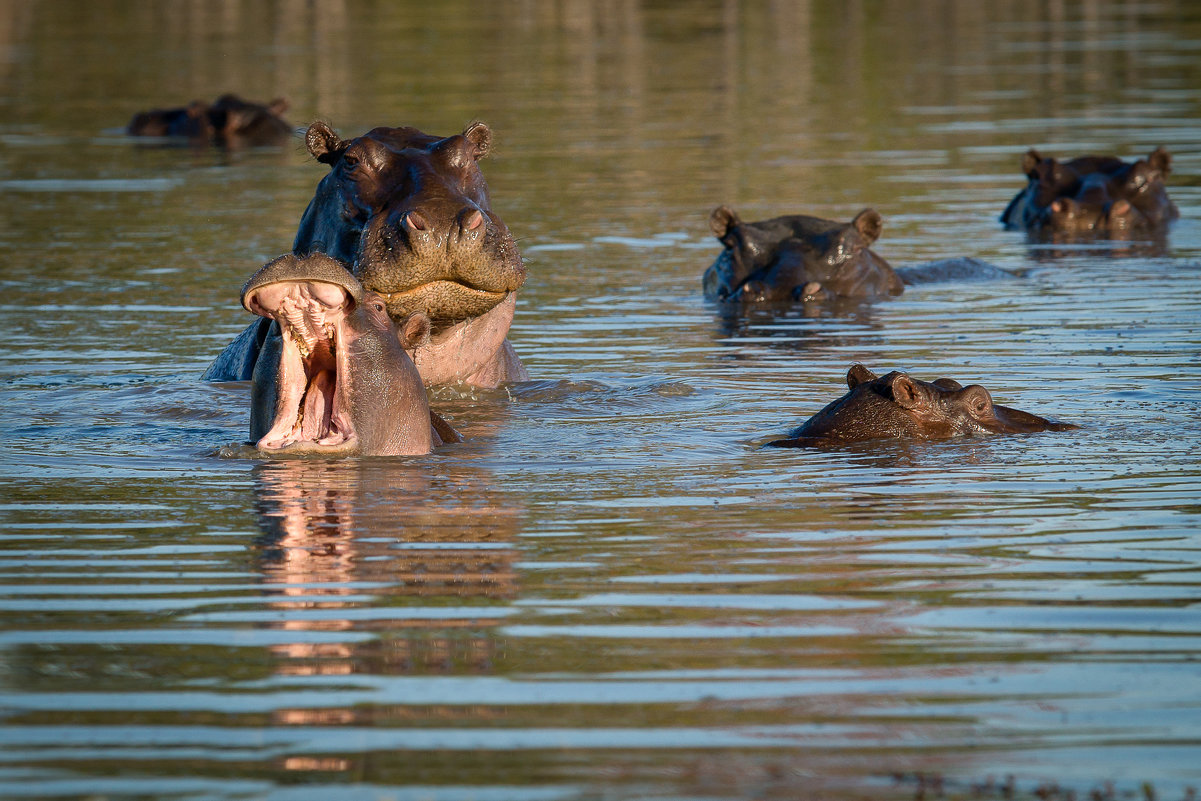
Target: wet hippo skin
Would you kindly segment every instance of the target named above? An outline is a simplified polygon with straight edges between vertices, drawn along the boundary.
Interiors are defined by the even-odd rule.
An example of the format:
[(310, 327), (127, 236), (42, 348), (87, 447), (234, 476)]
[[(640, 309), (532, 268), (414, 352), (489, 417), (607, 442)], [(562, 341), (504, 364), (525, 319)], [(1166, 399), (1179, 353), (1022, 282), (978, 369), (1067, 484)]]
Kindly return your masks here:
[(245, 100), (235, 94), (225, 94), (210, 105), (201, 101), (194, 101), (185, 107), (148, 110), (135, 114), (125, 130), (128, 134), (134, 136), (167, 137), (182, 137), (198, 144), (210, 143), (226, 148), (257, 147), (284, 144), (292, 136), (292, 127), (281, 117), (288, 107), (287, 99), (277, 98), (265, 104)]
[(1180, 214), (1166, 191), (1166, 179), (1171, 170), (1171, 156), (1162, 146), (1146, 157), (1130, 162), (1111, 156), (1085, 156), (1062, 162), (1031, 149), (1023, 156), (1022, 169), (1028, 180), (1027, 186), (1016, 194), (1000, 217), (1006, 228), (1026, 230), (1050, 236), (1058, 235), (1124, 238), (1137, 233), (1152, 233), (1162, 230)]
[(1078, 427), (993, 403), (989, 392), (980, 385), (964, 386), (951, 379), (941, 378), (931, 383), (918, 380), (898, 370), (879, 377), (861, 364), (854, 364), (847, 373), (848, 392), (827, 406), (782, 439), (766, 443), (775, 447), (820, 447), (873, 439), (939, 440), (972, 435), (1068, 430)]
[(720, 206), (711, 213), (710, 227), (724, 249), (702, 278), (705, 297), (711, 300), (743, 303), (844, 298), (871, 298), (900, 295), (904, 288), (902, 282), (889, 264), (870, 249), (881, 233), (883, 223), (879, 213), (865, 208), (849, 224), (803, 215), (783, 216), (757, 222), (745, 222), (728, 206)]
[[(426, 385), (462, 382), (487, 388), (529, 377), (506, 337), (515, 311), (516, 291), (523, 285), (527, 272), (508, 227), (492, 210), (488, 188), (478, 164), (491, 150), (491, 132), (483, 122), (471, 123), (462, 133), (447, 137), (428, 135), (414, 128), (376, 128), (359, 137), (344, 141), (325, 123), (318, 122), (309, 127), (305, 140), (313, 157), (330, 167), (303, 215), (293, 247), (296, 254), (323, 253), (347, 263), (366, 289), (378, 293), (396, 321), (418, 311), (429, 318), (433, 328), (428, 342), (415, 349), (414, 360)], [(260, 326), (254, 331), (245, 331), (219, 356), (202, 377), (208, 380), (245, 380), (262, 343), (271, 335)]]
[(380, 297), (368, 291), (336, 260), (318, 253), (305, 257), (289, 255), (274, 259), (254, 274), (242, 290), (243, 307), (271, 321), (281, 334), (269, 339), (254, 369), (250, 431), (251, 441), (261, 451), (279, 454), (318, 454), (326, 456), (380, 456), (428, 453), (445, 440), (458, 441), (457, 433), (429, 409), (426, 392), (416, 368), (402, 344), (416, 345), (429, 335), (429, 319), (419, 313), (408, 316), (399, 332)]

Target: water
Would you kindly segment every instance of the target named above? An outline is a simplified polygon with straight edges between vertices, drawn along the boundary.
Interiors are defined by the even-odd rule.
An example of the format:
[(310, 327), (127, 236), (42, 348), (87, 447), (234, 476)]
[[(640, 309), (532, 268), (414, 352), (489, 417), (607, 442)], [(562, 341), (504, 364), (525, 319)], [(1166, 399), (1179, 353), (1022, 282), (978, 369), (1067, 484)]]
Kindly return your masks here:
[[(152, 3), (0, 3), (0, 215), (5, 319), (0, 521), (0, 796), (26, 798), (660, 799), (989, 797), (1108, 792), (1179, 799), (1201, 784), (1201, 363), (1201, 59), (1201, 15), (1191, 3), (585, 3), (409, 4), (265, 2)], [(290, 121), (329, 120), (345, 135), (401, 123), (448, 135), (477, 117), (493, 126), (497, 148), (485, 167), (496, 208), (518, 237), (530, 269), (511, 339), (535, 380), (495, 391), (439, 389), (433, 401), (468, 439), (425, 458), (331, 462), (220, 458), (246, 435), (248, 387), (196, 381), (215, 352), (248, 322), (236, 295), (247, 274), (286, 249), (322, 168), (301, 147), (227, 154), (133, 145), (118, 133), (134, 110), (228, 92), (291, 99)], [(847, 219), (869, 204), (886, 218), (877, 251), (897, 266), (953, 256), (978, 257), (1016, 274), (1014, 279), (922, 285), (872, 307), (727, 316), (700, 298), (700, 275), (717, 253), (706, 218), (722, 202), (750, 220), (794, 211)], [(1164, 249), (1037, 248), (995, 221), (1015, 190), (1022, 152), (1146, 154), (1162, 143), (1174, 154), (1170, 191), (1183, 212)], [(1083, 425), (1081, 430), (927, 445), (875, 444), (837, 452), (758, 449), (836, 397), (851, 362), (985, 384), (1000, 402)]]

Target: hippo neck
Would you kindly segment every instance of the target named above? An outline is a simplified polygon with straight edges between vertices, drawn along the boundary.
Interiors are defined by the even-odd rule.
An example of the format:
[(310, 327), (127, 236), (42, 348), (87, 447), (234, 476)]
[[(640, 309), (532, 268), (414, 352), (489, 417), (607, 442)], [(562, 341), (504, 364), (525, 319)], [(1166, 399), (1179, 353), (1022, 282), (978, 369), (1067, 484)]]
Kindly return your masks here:
[(511, 291), (505, 299), (483, 315), (463, 321), (433, 334), (428, 342), (410, 352), (426, 387), (465, 381), (496, 360), (503, 346), (515, 312), (516, 294)]

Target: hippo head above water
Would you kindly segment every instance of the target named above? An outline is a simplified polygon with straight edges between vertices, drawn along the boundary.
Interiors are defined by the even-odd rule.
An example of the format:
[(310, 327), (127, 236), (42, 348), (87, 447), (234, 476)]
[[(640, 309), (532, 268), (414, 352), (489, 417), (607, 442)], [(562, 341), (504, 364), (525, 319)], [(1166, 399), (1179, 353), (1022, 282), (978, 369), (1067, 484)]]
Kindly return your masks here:
[[(447, 137), (432, 136), (410, 127), (380, 127), (345, 141), (321, 121), (309, 127), (305, 138), (311, 155), (329, 166), (301, 220), (292, 249), (299, 257), (320, 252), (347, 264), (366, 290), (378, 293), (395, 321), (420, 312), (432, 321), (431, 337), (413, 351), (413, 359), (426, 386), (460, 382), (484, 388), (529, 378), (507, 338), (516, 306), (516, 291), (525, 281), (526, 270), (509, 229), (492, 210), (488, 190), (478, 163), (491, 149), (491, 133), (484, 123), (472, 123), (460, 134)], [(264, 342), (277, 335), (261, 320), (228, 345), (203, 374), (203, 380), (236, 381), (250, 378)]]
[(1061, 162), (1030, 149), (1023, 158), (1022, 169), (1028, 180), (1028, 185), (1013, 198), (1000, 219), (1009, 228), (1023, 229), (1052, 238), (1084, 236), (1124, 239), (1135, 233), (1153, 233), (1161, 230), (1180, 214), (1166, 191), (1166, 178), (1171, 170), (1171, 155), (1161, 146), (1145, 158), (1129, 162), (1110, 156), (1085, 156)]
[(847, 373), (848, 393), (828, 405), (783, 439), (767, 443), (776, 447), (826, 446), (871, 439), (910, 439), (931, 440), (996, 433), (1023, 433), (1075, 429), (1075, 425), (1054, 421), (994, 403), (989, 392), (980, 385), (963, 386), (952, 379), (942, 378), (930, 383), (911, 378), (907, 373), (894, 371), (880, 377), (862, 365), (854, 364)]
[(284, 256), (271, 261), (252, 276), (242, 290), (242, 305), (249, 311), (277, 322), (283, 335), (268, 341), (253, 375), (251, 437), (259, 450), (276, 453), (312, 453), (332, 456), (426, 454), (445, 439), (458, 439), (451, 428), (430, 411), (421, 378), (402, 345), (413, 346), (429, 335), (428, 319), (419, 314), (408, 317), (399, 333), (379, 296), (364, 289), (339, 261), (317, 253), (307, 257)]
[(318, 250), (354, 265), (353, 271), (365, 287), (383, 297), (394, 319), (419, 311), (427, 315), (437, 329), (488, 313), (522, 286), (527, 273), (509, 228), (492, 211), (487, 185), (477, 162), (489, 154), (492, 133), (483, 122), (472, 123), (462, 133), (447, 137), (432, 136), (410, 127), (374, 129), (354, 139), (343, 140), (322, 122), (311, 125), (305, 138), (312, 156), (331, 167), (303, 216), (293, 249), (300, 254)]
[(868, 298), (901, 294), (904, 285), (889, 264), (869, 249), (881, 233), (883, 223), (879, 213), (865, 208), (849, 224), (803, 215), (782, 216), (758, 222), (743, 222), (731, 208), (720, 206), (710, 216), (710, 227), (724, 249), (703, 277), (704, 296), (712, 300), (739, 302), (782, 301), (847, 298)]

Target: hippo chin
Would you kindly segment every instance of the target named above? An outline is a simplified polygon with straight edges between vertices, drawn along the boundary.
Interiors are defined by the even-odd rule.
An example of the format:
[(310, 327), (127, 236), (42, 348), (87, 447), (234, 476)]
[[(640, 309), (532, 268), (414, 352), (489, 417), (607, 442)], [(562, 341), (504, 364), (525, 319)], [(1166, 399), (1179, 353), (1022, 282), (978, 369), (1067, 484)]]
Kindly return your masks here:
[(783, 439), (766, 443), (775, 447), (820, 447), (873, 439), (904, 439), (935, 440), (974, 435), (1068, 430), (1078, 427), (993, 403), (989, 392), (980, 385), (963, 386), (952, 379), (942, 378), (930, 383), (914, 379), (904, 372), (892, 372), (880, 377), (862, 365), (854, 364), (847, 373), (848, 393), (828, 405)]
[(710, 227), (725, 249), (702, 277), (706, 299), (742, 303), (849, 298), (868, 299), (902, 294), (904, 288), (901, 280), (889, 264), (870, 249), (882, 230), (882, 218), (873, 209), (864, 209), (849, 224), (803, 215), (782, 216), (758, 222), (743, 222), (731, 208), (721, 206), (714, 210), (710, 219)]
[(447, 424), (431, 412), (418, 371), (401, 344), (407, 340), (415, 344), (428, 336), (429, 322), (421, 313), (407, 318), (399, 334), (380, 297), (368, 291), (340, 262), (319, 253), (307, 257), (283, 256), (268, 263), (252, 276), (242, 290), (242, 304), (247, 310), (273, 321), (280, 334), (268, 339), (254, 369), (250, 434), (258, 450), (271, 453), (381, 456), (429, 453), (434, 447), (459, 438)]
[(1095, 238), (1127, 239), (1136, 234), (1153, 234), (1163, 229), (1180, 214), (1166, 191), (1166, 178), (1171, 172), (1171, 155), (1161, 146), (1145, 158), (1129, 162), (1110, 156), (1085, 156), (1061, 162), (1030, 149), (1023, 158), (1022, 169), (1028, 180), (1027, 186), (1012, 199), (1000, 218), (1007, 228), (1025, 230), (1052, 240)]
[[(409, 127), (376, 129), (346, 141), (321, 121), (309, 128), (305, 138), (311, 155), (331, 168), (320, 183), (300, 222), (293, 249), (296, 254), (323, 253), (347, 263), (365, 288), (382, 297), (392, 318), (400, 320), (414, 313), (422, 313), (433, 323), (430, 341), (415, 350), (414, 359), (426, 385), (460, 382), (486, 387), (529, 378), (506, 337), (515, 310), (515, 293), (523, 284), (527, 273), (510, 230), (492, 211), (488, 189), (477, 162), (490, 152), (491, 132), (483, 122), (472, 123), (460, 134), (440, 138)], [(261, 326), (256, 332), (245, 332), (219, 356), (203, 377), (208, 380), (244, 380), (267, 334)]]

